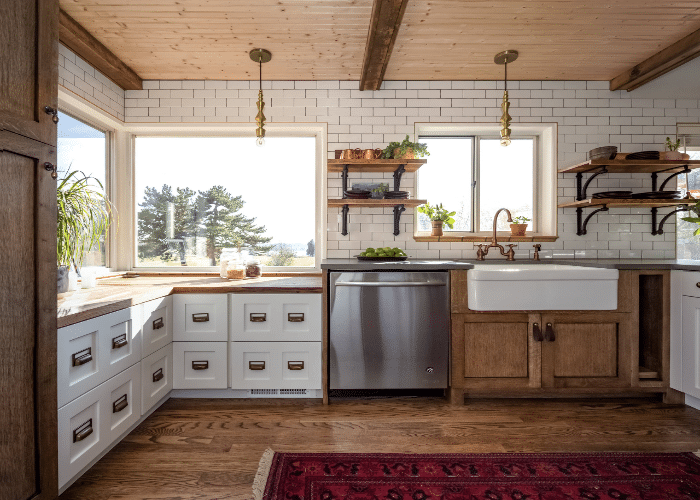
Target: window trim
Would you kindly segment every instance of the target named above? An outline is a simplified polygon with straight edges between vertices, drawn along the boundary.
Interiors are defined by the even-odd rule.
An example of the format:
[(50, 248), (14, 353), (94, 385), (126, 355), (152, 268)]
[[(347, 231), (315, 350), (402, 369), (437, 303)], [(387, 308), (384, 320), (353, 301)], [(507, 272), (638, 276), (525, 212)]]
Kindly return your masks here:
[[(248, 137), (253, 141), (255, 137), (255, 129), (248, 123), (206, 124), (138, 124), (127, 127), (130, 158), (129, 163), (130, 230), (133, 235), (130, 241), (129, 255), (130, 263), (129, 269), (144, 272), (173, 272), (186, 270), (188, 272), (218, 272), (218, 267), (202, 267), (188, 266), (184, 268), (176, 267), (136, 267), (138, 247), (138, 221), (135, 203), (135, 137)], [(266, 124), (266, 137), (312, 137), (316, 139), (315, 152), (315, 213), (316, 217), (315, 232), (315, 258), (313, 267), (276, 266), (264, 267), (264, 273), (319, 273), (321, 261), (326, 258), (325, 228), (327, 227), (327, 210), (324, 209), (327, 195), (327, 124), (323, 123), (277, 123), (275, 124)]]
[[(557, 158), (557, 123), (519, 123), (513, 126), (512, 138), (535, 138), (533, 179), (535, 200), (533, 205), (534, 218), (537, 224), (532, 231), (528, 231), (526, 238), (537, 240), (538, 238), (552, 241), (558, 239), (557, 206), (558, 189)], [(415, 123), (415, 137), (474, 137), (472, 169), (473, 173), (473, 181), (479, 182), (478, 173), (479, 139), (499, 138), (500, 123)], [(475, 232), (453, 231), (446, 232), (442, 238), (459, 238), (463, 241), (483, 241), (492, 234), (492, 230), (481, 228), (476, 232), (477, 217), (472, 217), (472, 227)], [(429, 231), (418, 231), (418, 212), (414, 210), (414, 239), (425, 241), (431, 237)], [(478, 198), (474, 184), (472, 190), (472, 206), (475, 214), (479, 213)], [(416, 197), (420, 198), (420, 169), (416, 176)], [(499, 230), (498, 235), (507, 237), (510, 233)]]

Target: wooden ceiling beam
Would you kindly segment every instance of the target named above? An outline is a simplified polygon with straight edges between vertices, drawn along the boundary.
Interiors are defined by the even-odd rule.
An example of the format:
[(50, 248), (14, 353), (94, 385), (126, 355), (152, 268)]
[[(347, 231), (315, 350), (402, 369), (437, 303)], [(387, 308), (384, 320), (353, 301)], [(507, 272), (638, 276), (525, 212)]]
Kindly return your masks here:
[(141, 90), (143, 86), (141, 77), (115, 55), (84, 28), (65, 12), (61, 8), (59, 18), (59, 41), (65, 45), (115, 83), (125, 90)]
[(384, 77), (404, 14), (408, 0), (374, 0), (366, 46), (360, 82), (360, 90), (379, 90), (383, 81)]
[(687, 36), (655, 54), (637, 65), (614, 78), (610, 82), (610, 90), (624, 90), (631, 91), (694, 59), (700, 55), (700, 29)]

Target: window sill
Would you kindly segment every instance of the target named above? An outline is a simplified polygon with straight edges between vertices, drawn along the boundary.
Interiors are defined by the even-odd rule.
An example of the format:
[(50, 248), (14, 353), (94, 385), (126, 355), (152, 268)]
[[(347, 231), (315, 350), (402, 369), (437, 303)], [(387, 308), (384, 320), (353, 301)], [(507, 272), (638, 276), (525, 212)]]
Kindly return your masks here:
[[(428, 233), (423, 235), (414, 235), (413, 239), (418, 242), (490, 242), (492, 238), (492, 234), (477, 234), (465, 236), (450, 235), (436, 236), (430, 236)], [(499, 242), (553, 242), (557, 240), (559, 236), (553, 236), (534, 234), (526, 234), (526, 236), (511, 236), (508, 234), (497, 234), (497, 238)]]

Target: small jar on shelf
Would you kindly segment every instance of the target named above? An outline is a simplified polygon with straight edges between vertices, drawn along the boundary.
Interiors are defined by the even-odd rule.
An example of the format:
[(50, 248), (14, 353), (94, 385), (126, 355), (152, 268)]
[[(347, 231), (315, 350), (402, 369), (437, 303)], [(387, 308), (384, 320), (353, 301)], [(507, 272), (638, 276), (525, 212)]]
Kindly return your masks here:
[(236, 261), (234, 262), (229, 262), (227, 270), (227, 275), (228, 279), (242, 279), (246, 277), (246, 267), (241, 263)]
[(251, 278), (257, 278), (262, 276), (262, 267), (259, 260), (254, 258), (250, 258), (246, 263), (246, 277)]

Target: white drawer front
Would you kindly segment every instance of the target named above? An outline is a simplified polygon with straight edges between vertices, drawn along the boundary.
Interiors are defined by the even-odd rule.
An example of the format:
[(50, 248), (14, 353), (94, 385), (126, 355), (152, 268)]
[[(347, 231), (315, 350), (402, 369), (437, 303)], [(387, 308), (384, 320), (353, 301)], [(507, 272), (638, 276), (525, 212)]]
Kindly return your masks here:
[(101, 431), (101, 421), (102, 417), (99, 391), (95, 389), (60, 409), (58, 413), (58, 456), (59, 488), (64, 485), (84, 467), (106, 448), (108, 439)]
[(687, 271), (682, 273), (683, 280), (682, 287), (682, 295), (696, 297), (700, 297), (700, 272)]
[(148, 412), (152, 407), (172, 390), (173, 386), (172, 374), (173, 372), (173, 346), (172, 343), (148, 356), (142, 360), (141, 365), (142, 415)]
[(321, 341), (321, 294), (231, 294), (231, 317), (232, 341)]
[(223, 389), (227, 388), (228, 365), (227, 360), (227, 342), (173, 342), (173, 367), (174, 371), (173, 384), (174, 389)]
[(57, 363), (58, 407), (62, 407), (77, 397), (96, 387), (117, 373), (139, 361), (141, 354), (140, 330), (133, 328), (134, 321), (133, 316), (138, 316), (138, 307), (119, 311), (63, 328), (58, 330)]
[(186, 294), (173, 296), (174, 341), (200, 341), (205, 342), (228, 341), (227, 294)]
[(169, 344), (173, 340), (172, 313), (172, 295), (161, 299), (154, 300), (143, 304), (143, 332), (142, 337), (143, 351), (142, 356), (146, 357)]
[(232, 342), (231, 347), (231, 389), (295, 389), (299, 388), (314, 389), (321, 389), (321, 342)]
[(105, 384), (106, 388), (105, 392), (106, 396), (104, 412), (109, 442), (113, 442), (121, 436), (128, 428), (139, 420), (141, 416), (141, 364), (138, 363), (109, 380)]

